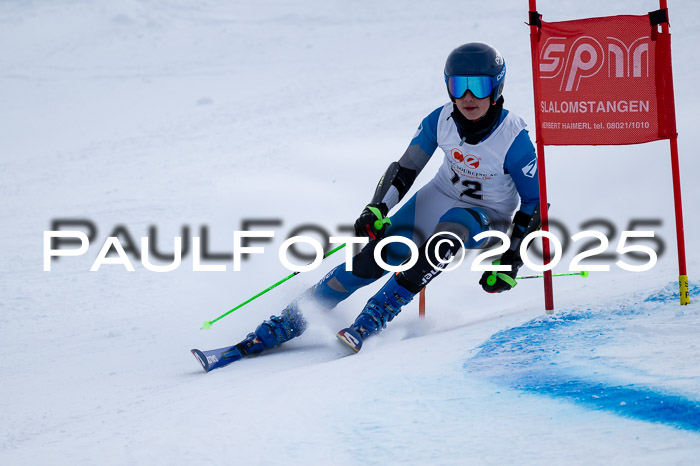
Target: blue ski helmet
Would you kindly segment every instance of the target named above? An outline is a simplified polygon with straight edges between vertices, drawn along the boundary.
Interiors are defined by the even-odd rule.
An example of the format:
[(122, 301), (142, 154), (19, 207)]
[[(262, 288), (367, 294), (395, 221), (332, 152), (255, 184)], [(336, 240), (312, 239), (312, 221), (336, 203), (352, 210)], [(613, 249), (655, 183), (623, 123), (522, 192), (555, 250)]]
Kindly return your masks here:
[(461, 46), (452, 51), (447, 58), (444, 72), (448, 93), (453, 101), (464, 96), (469, 89), (476, 98), (484, 98), (490, 95), (492, 103), (499, 99), (503, 90), (506, 72), (505, 61), (498, 50), (488, 44), (479, 42), (472, 42)]

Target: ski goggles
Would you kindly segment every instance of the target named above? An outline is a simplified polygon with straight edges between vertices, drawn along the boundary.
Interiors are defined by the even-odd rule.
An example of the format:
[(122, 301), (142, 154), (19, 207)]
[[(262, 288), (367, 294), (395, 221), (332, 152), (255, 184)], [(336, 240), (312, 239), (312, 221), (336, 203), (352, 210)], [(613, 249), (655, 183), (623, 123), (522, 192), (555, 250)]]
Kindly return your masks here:
[(461, 99), (469, 90), (478, 99), (482, 99), (490, 96), (494, 88), (494, 79), (489, 76), (467, 76), (451, 75), (445, 77), (449, 95), (455, 99)]

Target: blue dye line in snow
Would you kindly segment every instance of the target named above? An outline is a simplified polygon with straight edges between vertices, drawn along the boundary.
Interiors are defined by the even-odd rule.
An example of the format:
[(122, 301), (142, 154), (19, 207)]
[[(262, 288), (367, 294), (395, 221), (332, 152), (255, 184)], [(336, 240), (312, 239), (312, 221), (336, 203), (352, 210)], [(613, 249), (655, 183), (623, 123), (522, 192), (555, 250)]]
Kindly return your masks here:
[(538, 380), (536, 385), (515, 385), (514, 388), (546, 395), (557, 398), (562, 398), (579, 403), (592, 408), (605, 410), (620, 415), (647, 421), (669, 424), (687, 430), (700, 431), (700, 402), (678, 395), (664, 394), (649, 388), (632, 386), (613, 386), (582, 379), (558, 377), (554, 374), (540, 373), (535, 375)]
[[(563, 312), (555, 316), (538, 318), (521, 326), (498, 332), (480, 346), (478, 353), (465, 363), (464, 367), (472, 374), (479, 374), (495, 382), (520, 390), (575, 402), (591, 408), (605, 410), (620, 415), (646, 421), (663, 423), (687, 430), (700, 431), (700, 401), (638, 384), (611, 384), (600, 380), (600, 376), (589, 375), (597, 357), (594, 348), (623, 336), (624, 325), (637, 318), (648, 313), (643, 304), (638, 304), (611, 309), (573, 311)], [(646, 298), (643, 303), (665, 303), (679, 300), (678, 292), (670, 285), (664, 289)], [(700, 296), (700, 286), (690, 286), (690, 296)]]

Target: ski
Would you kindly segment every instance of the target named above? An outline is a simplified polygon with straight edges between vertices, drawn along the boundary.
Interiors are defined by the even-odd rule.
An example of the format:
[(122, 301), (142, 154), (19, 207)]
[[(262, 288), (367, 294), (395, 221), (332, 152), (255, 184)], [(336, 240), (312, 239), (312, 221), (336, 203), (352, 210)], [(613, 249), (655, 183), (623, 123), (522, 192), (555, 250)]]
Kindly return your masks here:
[(191, 352), (199, 362), (206, 373), (217, 368), (223, 367), (244, 357), (244, 354), (236, 344), (234, 346), (204, 351), (197, 349), (192, 349)]
[[(191, 352), (201, 365), (205, 373), (207, 373), (215, 369), (226, 366), (245, 357), (248, 354), (240, 343), (233, 346), (210, 350), (191, 349)], [(341, 330), (337, 333), (337, 337), (355, 353), (359, 352), (362, 346), (362, 339), (359, 333), (351, 328), (346, 328)]]
[(359, 352), (362, 346), (362, 338), (358, 332), (351, 328), (346, 328), (341, 330), (337, 333), (337, 337), (345, 344), (352, 349), (355, 353)]

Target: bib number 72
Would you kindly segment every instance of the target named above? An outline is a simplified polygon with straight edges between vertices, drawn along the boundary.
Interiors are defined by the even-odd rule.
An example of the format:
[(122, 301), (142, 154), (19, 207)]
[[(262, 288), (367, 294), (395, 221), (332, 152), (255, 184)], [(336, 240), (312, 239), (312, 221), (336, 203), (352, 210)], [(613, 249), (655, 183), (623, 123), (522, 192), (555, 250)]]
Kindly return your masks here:
[[(466, 188), (466, 189), (461, 192), (460, 196), (467, 196), (474, 199), (481, 200), (483, 199), (483, 195), (480, 193), (482, 189), (482, 184), (476, 181), (467, 180), (463, 180), (461, 184)], [(454, 175), (451, 179), (452, 185), (457, 184), (460, 180), (460, 176), (453, 170)]]

